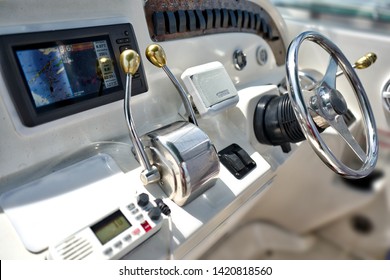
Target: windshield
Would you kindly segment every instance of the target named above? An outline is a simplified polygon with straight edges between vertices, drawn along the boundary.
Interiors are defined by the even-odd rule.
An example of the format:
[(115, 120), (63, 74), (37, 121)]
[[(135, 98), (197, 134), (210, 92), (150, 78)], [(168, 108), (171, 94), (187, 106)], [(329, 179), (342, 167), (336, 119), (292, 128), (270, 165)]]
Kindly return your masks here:
[(357, 18), (368, 19), (372, 21), (385, 22), (390, 22), (390, 0), (271, 0), (276, 6), (302, 9), (310, 11), (311, 13), (320, 14), (327, 14), (344, 16)]

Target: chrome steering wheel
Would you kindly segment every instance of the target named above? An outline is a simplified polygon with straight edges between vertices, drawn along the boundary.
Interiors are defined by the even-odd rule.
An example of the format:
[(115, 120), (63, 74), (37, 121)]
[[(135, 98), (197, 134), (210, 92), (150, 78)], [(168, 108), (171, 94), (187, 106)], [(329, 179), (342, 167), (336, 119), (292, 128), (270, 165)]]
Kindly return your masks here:
[[(338, 47), (328, 39), (317, 32), (309, 31), (298, 35), (291, 43), (287, 52), (286, 65), (287, 75), (288, 91), (294, 111), (295, 115), (306, 138), (314, 150), (326, 165), (335, 172), (346, 178), (358, 179), (367, 176), (374, 168), (376, 164), (378, 156), (378, 141), (375, 121), (370, 104), (364, 89), (355, 71), (347, 59)], [(306, 40), (313, 42), (323, 48), (330, 56), (330, 60), (323, 78), (311, 89), (301, 87), (298, 66), (298, 54), (301, 44)], [(336, 81), (338, 66), (342, 70), (354, 92), (355, 96), (358, 101), (360, 110), (362, 115), (366, 141), (365, 150), (359, 144), (350, 131), (343, 117), (348, 110), (346, 102), (342, 95), (336, 88)], [(349, 167), (338, 158), (334, 154), (324, 141), (320, 134), (319, 130), (331, 126), (341, 137), (345, 141), (361, 162), (360, 168), (356, 169)]]

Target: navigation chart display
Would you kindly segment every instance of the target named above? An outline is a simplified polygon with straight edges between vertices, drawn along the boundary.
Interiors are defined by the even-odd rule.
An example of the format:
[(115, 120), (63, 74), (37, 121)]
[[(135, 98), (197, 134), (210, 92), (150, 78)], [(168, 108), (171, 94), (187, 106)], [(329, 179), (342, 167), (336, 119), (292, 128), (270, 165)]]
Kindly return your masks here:
[[(14, 119), (17, 125), (33, 127), (48, 123), (63, 118), (119, 101), (124, 99), (124, 86), (127, 78), (119, 66), (119, 58), (122, 51), (128, 49), (132, 49), (139, 53), (139, 49), (132, 25), (128, 23), (124, 23), (94, 26), (95, 22), (91, 21), (91, 26), (67, 29), (54, 30), (50, 24), (41, 26), (43, 31), (0, 35), (0, 69), (4, 78), (11, 100), (11, 110), (16, 110), (18, 116)], [(137, 72), (132, 78), (132, 96), (148, 92), (146, 76), (141, 62)]]
[(98, 96), (109, 93), (110, 89), (114, 89), (119, 86), (119, 78), (113, 63), (113, 56), (111, 52), (108, 39), (101, 38), (84, 42), (65, 44), (60, 44), (53, 46), (16, 50), (16, 55), (32, 96), (36, 109), (42, 108), (46, 106), (69, 100), (83, 98), (89, 95)]

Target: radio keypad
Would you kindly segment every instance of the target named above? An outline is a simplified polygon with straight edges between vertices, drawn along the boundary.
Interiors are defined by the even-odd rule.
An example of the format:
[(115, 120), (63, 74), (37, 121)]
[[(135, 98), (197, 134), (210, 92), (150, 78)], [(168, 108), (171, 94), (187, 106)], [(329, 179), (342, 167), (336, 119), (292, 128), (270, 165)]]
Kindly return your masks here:
[(147, 211), (151, 206), (150, 207), (149, 202), (148, 200), (148, 204), (141, 209), (137, 207), (135, 203), (131, 203), (126, 206), (127, 210), (129, 210), (130, 214), (134, 216), (135, 220), (139, 222), (138, 228), (133, 225), (131, 233), (126, 234), (122, 239), (122, 241), (120, 240), (114, 243), (113, 246), (106, 248), (103, 252), (104, 255), (111, 256), (114, 252), (114, 250), (122, 249), (124, 246), (123, 242), (127, 243), (131, 243), (133, 239), (133, 235), (135, 237), (139, 237), (142, 233), (141, 227), (145, 232), (145, 233), (149, 232), (152, 228), (152, 226), (145, 220), (144, 216), (141, 212), (142, 210)]

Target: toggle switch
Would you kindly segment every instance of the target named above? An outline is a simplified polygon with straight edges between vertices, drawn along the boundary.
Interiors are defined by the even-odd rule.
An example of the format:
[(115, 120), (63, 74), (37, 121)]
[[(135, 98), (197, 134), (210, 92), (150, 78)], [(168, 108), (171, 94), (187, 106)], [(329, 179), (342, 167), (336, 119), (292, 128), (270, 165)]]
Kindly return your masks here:
[(249, 12), (247, 11), (243, 11), (243, 17), (242, 24), (242, 28), (247, 29), (249, 26)]
[(251, 157), (250, 157), (246, 151), (242, 149), (239, 149), (235, 151), (235, 153), (240, 159), (245, 166), (249, 166), (250, 165), (255, 164), (255, 163)]
[(188, 31), (195, 31), (197, 26), (196, 25), (196, 19), (195, 12), (192, 10), (187, 10), (186, 12), (185, 10), (187, 17), (187, 27)]
[(179, 10), (175, 12), (175, 15), (177, 20), (177, 24), (178, 32), (186, 32), (187, 28), (187, 24), (186, 15), (184, 10)]
[(152, 17), (154, 29), (154, 34), (159, 35), (164, 35), (166, 30), (165, 21), (164, 15), (163, 12), (156, 12), (154, 13), (153, 13)]
[(243, 20), (243, 14), (242, 10), (237, 10), (235, 11), (237, 24), (235, 25), (239, 28), (241, 28)]
[(221, 9), (222, 21), (222, 28), (228, 28), (229, 22), (229, 14), (227, 9)]
[(237, 27), (237, 20), (235, 12), (232, 10), (228, 10), (229, 14), (229, 25), (232, 27)]
[(220, 161), (237, 179), (241, 179), (252, 171), (256, 167), (256, 163), (249, 155), (246, 151), (236, 144), (232, 144), (219, 152), (218, 154)]
[(177, 33), (177, 25), (176, 18), (173, 12), (169, 11), (166, 11), (165, 14), (166, 31), (171, 34)]
[(205, 15), (206, 25), (206, 29), (212, 29), (213, 27), (213, 21), (214, 19), (213, 10), (209, 9), (207, 9), (204, 11)]
[(203, 12), (200, 10), (195, 10), (195, 13), (197, 21), (197, 28), (201, 30), (207, 29), (206, 28), (206, 21), (204, 17)]
[(221, 26), (221, 11), (218, 9), (213, 9), (214, 17), (214, 28), (220, 28)]
[(190, 100), (187, 94), (184, 89), (171, 71), (167, 65), (166, 55), (164, 49), (160, 45), (156, 44), (151, 44), (146, 48), (145, 54), (148, 60), (155, 66), (164, 70), (168, 77), (174, 85), (178, 91), (183, 102), (185, 108), (189, 116), (191, 122), (197, 126), (198, 125), (195, 113)]
[(245, 169), (245, 166), (241, 159), (239, 158), (237, 154), (233, 153), (229, 153), (227, 154), (223, 154), (222, 156), (235, 171), (238, 172), (243, 171), (241, 170)]

